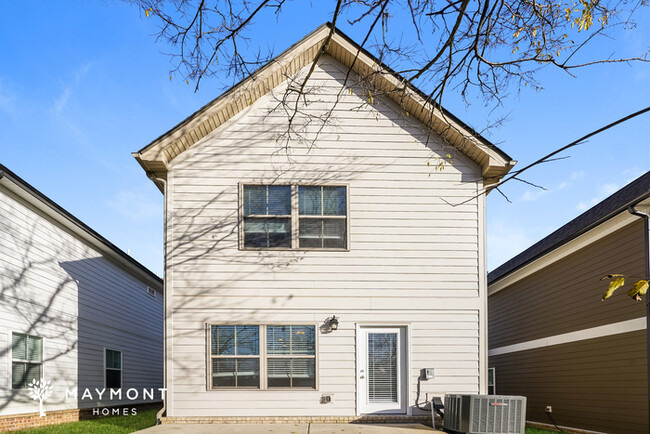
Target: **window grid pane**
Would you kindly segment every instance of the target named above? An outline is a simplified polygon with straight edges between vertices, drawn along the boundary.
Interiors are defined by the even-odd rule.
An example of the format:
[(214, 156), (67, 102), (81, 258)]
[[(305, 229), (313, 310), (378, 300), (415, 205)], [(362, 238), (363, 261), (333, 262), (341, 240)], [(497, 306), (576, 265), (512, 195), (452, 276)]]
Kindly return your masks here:
[(244, 216), (256, 215), (261, 216), (268, 215), (287, 216), (291, 215), (291, 186), (287, 185), (275, 186), (244, 185)]
[(291, 219), (287, 218), (260, 218), (246, 217), (244, 220), (244, 247), (277, 248), (291, 248)]
[(323, 215), (327, 215), (346, 216), (346, 187), (323, 186)]
[(42, 362), (42, 338), (38, 337), (31, 336), (27, 336), (26, 343), (27, 349), (26, 347), (27, 353), (27, 360), (37, 362)]
[(16, 360), (26, 360), (27, 354), (26, 345), (27, 335), (22, 334), (12, 333), (12, 358)]
[(225, 356), (232, 355), (259, 355), (259, 326), (255, 325), (213, 325), (211, 328), (211, 355)]
[(347, 219), (335, 218), (337, 219), (329, 218), (318, 219), (312, 218), (301, 218), (299, 222), (299, 243), (301, 248), (345, 248), (347, 244), (346, 236), (347, 230)]
[(255, 387), (259, 388), (260, 382), (260, 371), (259, 366), (260, 362), (258, 358), (212, 358), (212, 387)]
[(106, 369), (106, 387), (110, 389), (116, 389), (121, 388), (121, 370), (113, 369)]
[(122, 352), (113, 350), (107, 349), (106, 349), (106, 368), (115, 369), (121, 369), (121, 353)]
[(267, 355), (315, 355), (315, 326), (292, 326), (267, 326)]
[(298, 359), (292, 358), (273, 358), (268, 360), (268, 387), (306, 387), (315, 388), (315, 358), (302, 358)]

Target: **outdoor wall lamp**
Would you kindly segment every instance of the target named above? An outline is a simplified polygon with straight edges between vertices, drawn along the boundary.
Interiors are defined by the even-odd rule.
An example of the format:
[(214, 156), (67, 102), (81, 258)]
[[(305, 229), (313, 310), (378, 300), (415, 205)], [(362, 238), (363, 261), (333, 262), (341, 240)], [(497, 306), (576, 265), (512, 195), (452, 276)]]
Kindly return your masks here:
[(329, 330), (334, 331), (338, 329), (339, 322), (336, 316), (335, 315), (331, 315), (333, 316), (327, 320), (328, 322), (328, 324)]

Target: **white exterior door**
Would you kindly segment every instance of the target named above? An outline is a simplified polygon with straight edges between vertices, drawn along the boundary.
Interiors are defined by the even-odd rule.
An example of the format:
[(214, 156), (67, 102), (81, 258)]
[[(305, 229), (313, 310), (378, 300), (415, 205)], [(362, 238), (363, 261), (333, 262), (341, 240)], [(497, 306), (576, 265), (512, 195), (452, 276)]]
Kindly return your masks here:
[(402, 327), (360, 327), (360, 332), (357, 358), (358, 362), (358, 377), (357, 386), (359, 409), (359, 414), (378, 413), (406, 413), (407, 406), (406, 397), (406, 329)]

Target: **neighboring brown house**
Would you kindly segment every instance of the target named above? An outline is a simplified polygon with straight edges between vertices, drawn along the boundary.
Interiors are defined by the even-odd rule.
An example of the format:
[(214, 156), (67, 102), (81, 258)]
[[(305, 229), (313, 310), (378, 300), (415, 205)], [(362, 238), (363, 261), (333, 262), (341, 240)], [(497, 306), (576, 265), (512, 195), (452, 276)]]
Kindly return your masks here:
[[(551, 416), (560, 426), (612, 433), (648, 433), (648, 392), (645, 302), (635, 302), (624, 293), (645, 274), (644, 220), (628, 212), (629, 204), (646, 213), (650, 207), (650, 172), (648, 172), (489, 274), (488, 322), (489, 338), (489, 367), (494, 369), (496, 394), (525, 395), (528, 399), (527, 419), (532, 422), (551, 423)], [(628, 277), (626, 285), (605, 302), (600, 300), (608, 285), (599, 279), (607, 273), (621, 273)], [(547, 405), (553, 407), (550, 416), (546, 413)]]

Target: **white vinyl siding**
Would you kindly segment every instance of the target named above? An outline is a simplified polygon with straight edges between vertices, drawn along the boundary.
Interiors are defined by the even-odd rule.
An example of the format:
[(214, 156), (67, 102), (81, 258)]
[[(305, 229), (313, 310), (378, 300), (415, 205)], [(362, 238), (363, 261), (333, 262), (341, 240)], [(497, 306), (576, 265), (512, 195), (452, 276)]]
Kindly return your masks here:
[[(245, 416), (356, 415), (355, 324), (409, 325), (408, 359), (409, 371), (409, 411), (414, 412), (415, 388), (420, 368), (436, 368), (436, 380), (422, 383), (422, 394), (479, 393), (479, 347), (484, 298), (479, 292), (482, 276), (482, 201), (475, 197), (482, 186), (480, 168), (450, 148), (438, 137), (427, 132), (417, 121), (400, 114), (400, 107), (378, 96), (372, 108), (364, 105), (360, 90), (353, 86), (353, 94), (346, 92), (334, 114), (334, 124), (325, 128), (314, 147), (297, 141), (290, 144), (291, 156), (281, 150), (285, 116), (273, 111), (282, 88), (260, 99), (169, 163), (168, 181), (168, 340), (168, 416)], [(339, 330), (318, 334), (318, 390), (224, 390), (214, 394), (208, 389), (205, 325), (221, 319), (242, 324), (322, 323), (333, 315), (340, 319)], [(347, 250), (248, 250), (239, 248), (240, 185), (270, 184), (277, 185), (346, 185)], [(310, 97), (331, 101), (345, 77), (345, 68), (326, 55), (314, 71)], [(433, 171), (427, 164), (452, 151), (453, 162), (440, 171)], [(321, 394), (335, 394), (332, 403), (325, 405), (320, 403)], [(323, 104), (316, 102), (306, 110), (322, 114)]]

